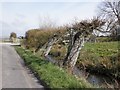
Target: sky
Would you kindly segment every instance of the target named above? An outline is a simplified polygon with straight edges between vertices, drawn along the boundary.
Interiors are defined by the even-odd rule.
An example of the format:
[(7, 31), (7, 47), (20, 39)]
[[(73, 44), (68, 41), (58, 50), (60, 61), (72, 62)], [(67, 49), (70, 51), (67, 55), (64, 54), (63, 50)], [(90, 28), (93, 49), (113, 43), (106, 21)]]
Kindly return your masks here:
[(0, 2), (0, 37), (9, 37), (10, 33), (13, 32), (17, 33), (18, 36), (24, 36), (26, 31), (27, 31), (30, 29), (39, 28), (45, 22), (47, 22), (52, 21), (53, 23), (54, 24), (58, 26), (63, 25), (70, 23), (72, 23), (75, 19), (78, 20), (90, 19), (91, 18), (97, 14), (97, 7), (99, 4), (101, 0), (93, 1), (95, 0), (89, 1), (91, 0), (79, 0), (81, 1), (76, 0), (73, 2), (74, 1), (69, 1), (67, 0), (66, 2), (62, 1), (57, 1), (57, 2), (54, 0), (48, 2), (47, 0), (43, 1), (45, 2), (34, 0), (24, 0), (24, 2), (21, 0), (22, 1), (17, 0), (17, 2), (15, 2), (15, 0), (5, 0)]

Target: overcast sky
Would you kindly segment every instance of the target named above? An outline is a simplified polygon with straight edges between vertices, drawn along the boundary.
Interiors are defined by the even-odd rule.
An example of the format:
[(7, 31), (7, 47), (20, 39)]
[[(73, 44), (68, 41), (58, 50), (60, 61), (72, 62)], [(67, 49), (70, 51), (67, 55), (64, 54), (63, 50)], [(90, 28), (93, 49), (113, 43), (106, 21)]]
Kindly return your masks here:
[(60, 2), (56, 2), (53, 0), (48, 2), (45, 0), (47, 2), (42, 2), (35, 0), (24, 0), (24, 2), (20, 2), (17, 0), (18, 2), (16, 2), (13, 0), (10, 2), (9, 2), (6, 0), (5, 1), (0, 3), (0, 27), (2, 26), (2, 28), (0, 28), (0, 36), (1, 36), (1, 33), (3, 37), (9, 36), (11, 32), (16, 32), (18, 36), (23, 35), (24, 35), (27, 30), (35, 28), (39, 28), (41, 22), (45, 20), (42, 19), (50, 17), (49, 18), (57, 25), (63, 25), (72, 22), (75, 18), (81, 20), (91, 18), (97, 14), (97, 7), (101, 0), (94, 1), (82, 0), (79, 1), (79, 0), (72, 2), (67, 0), (65, 3), (64, 1)]

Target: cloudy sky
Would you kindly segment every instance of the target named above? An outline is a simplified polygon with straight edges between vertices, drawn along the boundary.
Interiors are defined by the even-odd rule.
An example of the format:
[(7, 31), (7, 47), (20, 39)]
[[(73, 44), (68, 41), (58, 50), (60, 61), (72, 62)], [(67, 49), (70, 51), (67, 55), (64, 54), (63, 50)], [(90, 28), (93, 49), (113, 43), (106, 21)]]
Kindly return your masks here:
[(38, 0), (24, 0), (24, 2), (21, 0), (22, 1), (17, 0), (17, 2), (14, 1), (16, 0), (9, 1), (11, 0), (5, 0), (0, 2), (0, 32), (0, 36), (7, 37), (12, 32), (16, 32), (18, 36), (23, 35), (24, 35), (26, 31), (30, 29), (37, 28), (43, 23), (44, 19), (47, 19), (49, 22), (49, 19), (53, 21), (55, 25), (62, 25), (70, 23), (75, 19), (84, 20), (82, 19), (87, 19), (91, 18), (97, 14), (97, 7), (101, 0), (93, 1), (95, 0), (75, 0), (74, 2), (69, 0), (68, 2), (68, 0), (65, 2), (64, 0), (62, 1), (57, 1), (57, 2), (54, 0), (48, 2), (47, 0), (43, 1), (45, 2)]

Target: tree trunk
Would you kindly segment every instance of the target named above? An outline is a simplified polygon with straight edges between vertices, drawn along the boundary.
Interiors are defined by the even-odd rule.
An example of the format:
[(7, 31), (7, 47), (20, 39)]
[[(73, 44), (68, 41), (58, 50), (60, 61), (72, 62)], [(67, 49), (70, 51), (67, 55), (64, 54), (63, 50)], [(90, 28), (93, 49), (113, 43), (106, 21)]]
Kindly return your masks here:
[(120, 16), (118, 14), (117, 17), (119, 26), (120, 24)]
[[(65, 56), (65, 60), (67, 60), (68, 56), (69, 55), (71, 50), (74, 43), (74, 32), (72, 30), (68, 33), (70, 33), (69, 40), (69, 44), (66, 57)], [(65, 63), (64, 61), (63, 64)]]
[(70, 51), (68, 52), (63, 64), (70, 72), (72, 71), (77, 61), (80, 51), (84, 45), (84, 37), (79, 38), (81, 37), (78, 38), (75, 40), (73, 45)]
[(49, 41), (44, 53), (44, 56), (47, 56), (49, 53), (53, 45), (53, 44), (57, 42), (57, 38), (55, 37), (51, 39), (49, 40), (51, 41)]
[(56, 43), (58, 41), (57, 37), (53, 37), (55, 38), (52, 38), (40, 48), (40, 47), (37, 48), (35, 52), (39, 53), (41, 56), (47, 56), (49, 53), (54, 43)]

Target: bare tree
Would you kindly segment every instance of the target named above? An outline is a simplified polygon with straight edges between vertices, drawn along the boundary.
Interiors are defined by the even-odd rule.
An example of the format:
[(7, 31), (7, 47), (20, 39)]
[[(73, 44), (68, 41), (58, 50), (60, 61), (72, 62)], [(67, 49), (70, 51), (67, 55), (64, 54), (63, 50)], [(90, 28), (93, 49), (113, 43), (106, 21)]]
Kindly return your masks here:
[(119, 25), (120, 25), (120, 0), (116, 1), (117, 2), (113, 1), (109, 1), (105, 0), (107, 1), (102, 2), (99, 7), (100, 9), (100, 11), (102, 14), (103, 15), (108, 19), (109, 18), (114, 18), (112, 19), (117, 20)]
[(120, 27), (120, 0), (114, 1), (110, 0), (112, 1), (108, 0), (107, 2), (107, 0), (103, 2), (99, 5), (98, 9), (99, 7), (99, 13), (101, 17), (102, 15), (102, 18), (106, 19), (106, 23), (107, 22), (105, 26), (107, 28), (104, 28), (105, 30), (110, 31), (111, 35), (115, 36), (114, 35), (115, 33), (117, 37), (117, 32), (116, 34), (117, 30), (116, 32), (117, 28), (116, 30), (118, 24)]

